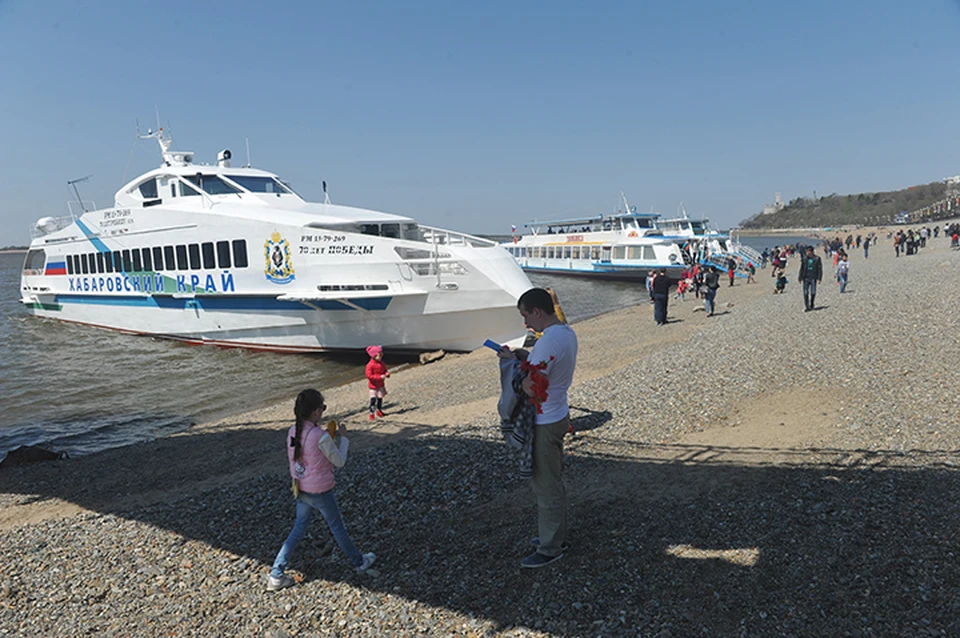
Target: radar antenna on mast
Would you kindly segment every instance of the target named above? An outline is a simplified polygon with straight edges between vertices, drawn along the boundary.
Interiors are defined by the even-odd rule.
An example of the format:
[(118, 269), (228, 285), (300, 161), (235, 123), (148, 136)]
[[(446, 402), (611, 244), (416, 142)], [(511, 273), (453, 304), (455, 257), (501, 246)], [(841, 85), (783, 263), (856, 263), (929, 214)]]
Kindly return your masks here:
[(78, 183), (84, 182), (89, 180), (92, 174), (86, 176), (72, 180), (68, 180), (67, 183), (68, 187), (72, 187), (73, 190), (78, 202), (81, 209), (84, 213), (87, 212), (79, 193), (78, 189), (76, 185)]

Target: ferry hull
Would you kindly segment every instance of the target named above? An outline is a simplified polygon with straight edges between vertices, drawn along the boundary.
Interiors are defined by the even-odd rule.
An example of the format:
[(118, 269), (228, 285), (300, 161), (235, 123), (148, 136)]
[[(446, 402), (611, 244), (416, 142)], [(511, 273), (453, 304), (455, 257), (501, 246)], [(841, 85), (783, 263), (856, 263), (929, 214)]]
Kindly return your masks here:
[[(255, 313), (245, 310), (217, 308), (211, 299), (172, 300), (167, 304), (122, 306), (124, 300), (110, 299), (101, 303), (73, 302), (60, 296), (38, 297), (26, 304), (34, 316), (110, 330), (200, 344), (291, 353), (356, 350), (371, 344), (382, 345), (392, 351), (418, 352), (441, 349), (458, 352), (473, 351), (487, 339), (505, 343), (524, 336), (525, 331), (514, 300), (502, 294), (499, 300), (480, 306), (424, 311), (431, 305), (444, 305), (423, 297), (387, 299), (369, 305), (383, 309), (359, 310), (319, 310), (297, 302), (279, 302), (265, 298), (236, 299), (248, 304), (259, 303), (266, 308)], [(278, 305), (286, 309), (268, 309)]]
[(557, 267), (520, 265), (526, 273), (567, 276), (612, 281), (644, 281), (650, 269), (658, 271), (663, 267), (667, 273), (667, 277), (673, 280), (678, 280), (682, 271), (687, 266), (673, 266), (665, 267), (653, 266), (623, 267), (613, 266), (588, 270)]

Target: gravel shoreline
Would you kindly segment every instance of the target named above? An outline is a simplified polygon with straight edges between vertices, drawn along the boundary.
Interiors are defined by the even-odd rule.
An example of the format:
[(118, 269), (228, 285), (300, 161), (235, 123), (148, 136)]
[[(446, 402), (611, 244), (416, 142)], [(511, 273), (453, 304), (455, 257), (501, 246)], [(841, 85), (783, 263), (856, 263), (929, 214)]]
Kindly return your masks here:
[(173, 437), (68, 461), (0, 471), (0, 635), (261, 636), (947, 636), (960, 634), (960, 577), (956, 568), (960, 511), (955, 496), (960, 488), (960, 347), (955, 287), (960, 259), (941, 238), (918, 256), (895, 258), (884, 239), (866, 262), (854, 253), (848, 294), (841, 295), (826, 272), (815, 312), (803, 313), (795, 261), (786, 295), (774, 296), (768, 270), (758, 272), (758, 285), (720, 289), (718, 316), (707, 318), (697, 302), (670, 303), (670, 325), (655, 329), (649, 307), (630, 308), (575, 324), (582, 345), (577, 377), (570, 396), (577, 435), (568, 440), (566, 468), (574, 549), (559, 562), (541, 570), (518, 569), (536, 525), (530, 487), (516, 477), (516, 459), (497, 437), (497, 368), (488, 351), (450, 357), (391, 377), (387, 420), (365, 424), (361, 383), (325, 391), (327, 403), (354, 427), (350, 461), (338, 474), (338, 496), (347, 526), (361, 550), (377, 552), (377, 575), (357, 576), (335, 548), (320, 520), (294, 558), (291, 572), (303, 581), (275, 595), (264, 592), (266, 573), (293, 520), (282, 442), (291, 407), (286, 403), (199, 427)]

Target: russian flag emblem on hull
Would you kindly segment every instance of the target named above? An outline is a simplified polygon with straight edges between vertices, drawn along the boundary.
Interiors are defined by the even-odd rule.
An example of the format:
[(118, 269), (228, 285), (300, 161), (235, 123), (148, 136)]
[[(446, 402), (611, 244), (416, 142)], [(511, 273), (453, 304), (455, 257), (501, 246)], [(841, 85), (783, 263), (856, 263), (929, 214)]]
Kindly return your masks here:
[(44, 275), (67, 275), (66, 262), (47, 262)]

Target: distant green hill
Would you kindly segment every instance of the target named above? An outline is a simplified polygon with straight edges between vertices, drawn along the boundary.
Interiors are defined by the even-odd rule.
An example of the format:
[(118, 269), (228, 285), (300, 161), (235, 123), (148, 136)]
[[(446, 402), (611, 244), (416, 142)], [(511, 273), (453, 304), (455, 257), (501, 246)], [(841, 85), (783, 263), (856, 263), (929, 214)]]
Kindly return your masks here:
[[(960, 201), (957, 197), (956, 186), (949, 186), (942, 181), (929, 184), (914, 186), (898, 191), (844, 195), (833, 194), (817, 198), (797, 198), (791, 201), (780, 211), (768, 214), (760, 213), (741, 222), (741, 228), (749, 229), (832, 227), (850, 225), (882, 225), (895, 223), (897, 215), (902, 212), (917, 213), (910, 218), (909, 223), (923, 222), (959, 216), (960, 212)], [(949, 197), (949, 205), (945, 201)]]

